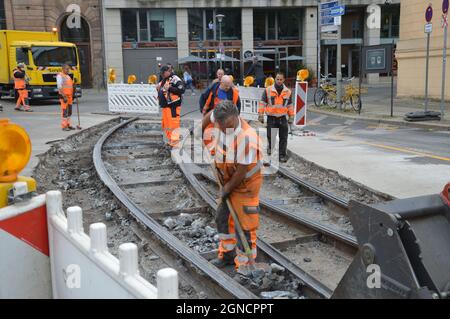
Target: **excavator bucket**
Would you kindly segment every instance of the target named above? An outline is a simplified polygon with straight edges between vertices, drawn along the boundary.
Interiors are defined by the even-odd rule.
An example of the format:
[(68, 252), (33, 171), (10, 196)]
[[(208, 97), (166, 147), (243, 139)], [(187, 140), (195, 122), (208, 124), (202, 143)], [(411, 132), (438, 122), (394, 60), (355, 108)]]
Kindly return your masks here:
[(378, 298), (383, 299), (406, 298), (422, 298), (445, 299), (450, 298), (450, 218), (449, 183), (442, 194), (394, 201), (370, 206), (356, 202), (351, 202), (350, 216), (359, 244), (359, 251), (334, 293), (332, 298)]

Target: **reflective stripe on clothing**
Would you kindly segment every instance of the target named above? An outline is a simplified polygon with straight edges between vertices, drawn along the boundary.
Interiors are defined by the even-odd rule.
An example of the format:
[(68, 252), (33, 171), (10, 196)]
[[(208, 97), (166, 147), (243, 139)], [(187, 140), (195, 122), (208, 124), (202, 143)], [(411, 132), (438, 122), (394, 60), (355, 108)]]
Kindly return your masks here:
[(294, 116), (295, 114), (293, 105), (292, 100), (292, 92), (284, 85), (281, 93), (279, 95), (275, 85), (266, 89), (260, 102), (258, 113), (261, 114), (265, 114), (269, 116), (280, 117), (288, 115), (289, 116)]

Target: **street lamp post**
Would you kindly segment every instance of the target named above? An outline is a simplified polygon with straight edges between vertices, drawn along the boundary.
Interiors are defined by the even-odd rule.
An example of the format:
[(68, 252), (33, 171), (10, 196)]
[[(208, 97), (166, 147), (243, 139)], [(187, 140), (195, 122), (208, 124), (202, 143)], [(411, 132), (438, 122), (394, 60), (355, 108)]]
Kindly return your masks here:
[(224, 53), (225, 52), (221, 52), (222, 44), (222, 24), (223, 20), (225, 17), (226, 16), (222, 14), (218, 14), (217, 16), (216, 14), (216, 18), (219, 23), (219, 49), (221, 58), (220, 59), (220, 68), (222, 69), (223, 67), (222, 56)]

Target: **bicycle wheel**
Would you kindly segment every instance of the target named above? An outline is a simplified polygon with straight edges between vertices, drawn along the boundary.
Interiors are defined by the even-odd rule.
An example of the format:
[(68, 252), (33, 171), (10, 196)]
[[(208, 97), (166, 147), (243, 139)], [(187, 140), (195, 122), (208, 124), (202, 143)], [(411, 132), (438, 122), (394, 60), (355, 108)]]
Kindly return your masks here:
[(328, 107), (333, 108), (333, 109), (337, 107), (337, 94), (333, 92), (331, 92), (327, 94), (325, 98), (325, 103)]
[(351, 95), (350, 102), (353, 108), (356, 112), (360, 112), (359, 111), (362, 107), (362, 102), (360, 96), (357, 94), (356, 94), (352, 96)]
[(325, 97), (326, 93), (323, 89), (319, 88), (321, 89), (317, 89), (314, 95), (314, 102), (316, 107), (320, 107), (324, 104), (325, 100)]

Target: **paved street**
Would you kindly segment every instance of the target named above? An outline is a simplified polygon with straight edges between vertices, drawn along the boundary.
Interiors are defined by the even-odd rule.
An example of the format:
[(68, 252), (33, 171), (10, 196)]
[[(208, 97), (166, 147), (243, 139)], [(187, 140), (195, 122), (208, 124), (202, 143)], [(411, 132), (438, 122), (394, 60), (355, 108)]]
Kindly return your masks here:
[[(290, 141), (290, 149), (305, 158), (327, 168), (335, 170), (344, 175), (377, 190), (400, 198), (421, 195), (425, 193), (437, 193), (450, 178), (450, 131), (435, 129), (424, 129), (392, 124), (374, 124), (361, 120), (347, 119), (336, 116), (310, 113), (308, 119), (308, 129), (315, 133), (317, 137), (296, 137)], [(59, 105), (55, 102), (37, 103), (33, 106), (35, 113), (14, 112), (12, 101), (2, 100), (5, 110), (1, 115), (25, 127), (31, 137), (33, 145), (33, 158), (24, 173), (29, 175), (37, 163), (36, 155), (45, 152), (49, 147), (47, 142), (63, 138), (74, 133), (61, 131), (59, 124)], [(84, 129), (112, 118), (117, 115), (108, 115), (105, 91), (87, 90), (80, 102), (81, 122)], [(201, 119), (198, 107), (199, 94), (195, 95), (186, 94), (182, 113), (186, 118)], [(75, 125), (77, 120), (75, 115), (73, 119)]]

